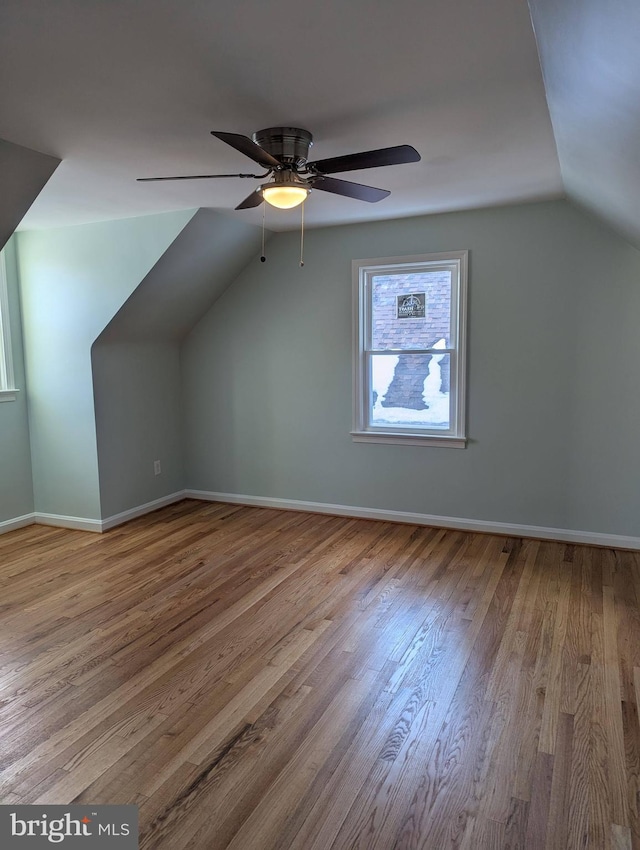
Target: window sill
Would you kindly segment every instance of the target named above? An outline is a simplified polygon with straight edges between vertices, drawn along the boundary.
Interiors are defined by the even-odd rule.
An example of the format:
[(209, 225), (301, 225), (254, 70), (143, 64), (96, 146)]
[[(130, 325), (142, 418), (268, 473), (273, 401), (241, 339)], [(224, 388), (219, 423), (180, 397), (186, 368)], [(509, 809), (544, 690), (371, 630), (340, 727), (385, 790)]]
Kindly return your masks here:
[(351, 431), (353, 442), (360, 442), (396, 445), (426, 446), (465, 449), (467, 442), (466, 438), (461, 437), (414, 434), (409, 433), (405, 434), (392, 432)]
[(15, 389), (9, 389), (7, 390), (0, 390), (0, 403), (4, 402), (8, 402), (15, 401), (17, 397), (19, 390)]

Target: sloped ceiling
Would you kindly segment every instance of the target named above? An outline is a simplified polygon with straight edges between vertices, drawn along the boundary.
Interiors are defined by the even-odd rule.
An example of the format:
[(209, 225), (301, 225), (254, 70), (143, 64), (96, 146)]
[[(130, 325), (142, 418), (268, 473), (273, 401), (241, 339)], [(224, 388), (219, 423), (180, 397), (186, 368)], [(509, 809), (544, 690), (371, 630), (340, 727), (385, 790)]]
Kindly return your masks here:
[[(604, 218), (638, 244), (640, 223), (640, 4), (635, 0), (529, 0), (473, 0), (399, 0), (385, 4), (362, 0), (240, 0), (231, 4), (204, 0), (115, 0), (99, 4), (78, 0), (2, 0), (0, 12), (0, 137), (64, 160), (24, 219), (23, 228), (41, 228), (201, 207), (225, 211), (258, 225), (262, 210), (232, 211), (248, 193), (249, 181), (229, 180), (138, 184), (138, 176), (246, 171), (251, 162), (210, 135), (212, 129), (247, 134), (268, 126), (298, 125), (314, 133), (314, 158), (403, 143), (413, 144), (422, 154), (422, 163), (351, 173), (346, 177), (392, 190), (390, 197), (375, 205), (314, 191), (305, 207), (308, 226), (416, 215), (554, 197), (565, 193)], [(298, 226), (299, 213), (268, 211), (267, 228), (284, 231)]]
[(57, 159), (0, 139), (0, 250), (4, 247), (29, 208), (59, 164)]
[(640, 247), (640, 4), (637, 0), (619, 0), (607, 4), (600, 0), (529, 0), (538, 44), (564, 185), (569, 196), (604, 218)]
[[(226, 3), (203, 0), (113, 0), (101, 3), (72, 0), (1, 0), (0, 17), (0, 137), (62, 157), (63, 163), (26, 218), (23, 228), (41, 228), (200, 207), (227, 211), (249, 223), (260, 223), (261, 210), (231, 211), (249, 192), (248, 181), (231, 180), (138, 184), (139, 176), (247, 171), (250, 161), (210, 135), (212, 129), (248, 134), (268, 126), (291, 125), (314, 133), (313, 157), (319, 158), (405, 143), (414, 145), (422, 155), (422, 163), (350, 173), (352, 179), (392, 190), (391, 196), (374, 205), (315, 191), (305, 206), (308, 226), (405, 216), (551, 197), (563, 191), (527, 0), (400, 0), (379, 4), (367, 0), (248, 0)], [(269, 211), (266, 227), (277, 230), (298, 227), (300, 213)]]
[(180, 341), (197, 321), (232, 282), (252, 257), (259, 262), (261, 234), (258, 228), (213, 210), (199, 209), (149, 272), (97, 339), (96, 344), (101, 345), (116, 342), (135, 342)]

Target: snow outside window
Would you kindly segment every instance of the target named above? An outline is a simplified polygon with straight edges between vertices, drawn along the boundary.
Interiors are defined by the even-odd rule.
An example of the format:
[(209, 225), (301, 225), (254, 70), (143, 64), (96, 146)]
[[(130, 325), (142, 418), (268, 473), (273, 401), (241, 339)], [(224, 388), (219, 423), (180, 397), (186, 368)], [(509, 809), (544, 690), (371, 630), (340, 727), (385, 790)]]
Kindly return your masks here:
[(352, 434), (355, 441), (465, 447), (465, 368), (467, 251), (453, 253), (354, 261), (354, 425)]

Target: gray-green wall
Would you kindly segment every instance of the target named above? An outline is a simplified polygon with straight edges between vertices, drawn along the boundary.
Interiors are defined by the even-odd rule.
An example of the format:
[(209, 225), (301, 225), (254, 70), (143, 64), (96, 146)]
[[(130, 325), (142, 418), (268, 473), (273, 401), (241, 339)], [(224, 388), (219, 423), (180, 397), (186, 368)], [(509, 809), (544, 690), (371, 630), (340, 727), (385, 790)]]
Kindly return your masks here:
[(0, 403), (0, 523), (31, 514), (34, 508), (26, 390), (20, 303), (17, 275), (14, 237), (7, 243), (5, 250), (11, 337), (15, 384), (19, 391), (15, 400)]
[[(102, 518), (107, 519), (124, 511), (144, 505), (184, 489), (183, 449), (180, 398), (179, 345), (165, 342), (122, 342), (95, 346), (93, 352), (93, 370), (100, 490)], [(153, 464), (156, 459), (161, 461), (161, 475), (155, 476)]]
[(0, 139), (0, 249), (6, 246), (5, 253), (14, 375), (19, 392), (15, 401), (0, 402), (0, 523), (30, 515), (34, 508), (23, 348), (20, 301), (16, 262), (15, 239), (10, 239), (19, 223), (58, 165), (58, 159)]
[(39, 513), (99, 520), (101, 513), (91, 357), (91, 346), (103, 329), (195, 213), (191, 210), (160, 215), (43, 231), (26, 231), (18, 235), (20, 281), (23, 306), (35, 510)]
[[(636, 389), (640, 353), (640, 253), (594, 219), (563, 201), (314, 230), (307, 233), (304, 269), (298, 267), (298, 233), (275, 234), (265, 264), (254, 261), (256, 233), (221, 220), (213, 211), (186, 212), (18, 235), (27, 380), (25, 389), (14, 246), (10, 245), (8, 265), (16, 373), (21, 392), (18, 401), (0, 404), (0, 522), (35, 512), (99, 520), (183, 489), (404, 512), (640, 538), (639, 448), (640, 396)], [(351, 436), (352, 259), (468, 249), (470, 253), (468, 449), (353, 444)], [(218, 298), (179, 346), (196, 306)], [(162, 476), (153, 476), (154, 459), (162, 460)]]
[[(305, 268), (298, 268), (298, 233), (280, 234), (271, 241), (267, 263), (250, 265), (196, 326), (183, 345), (182, 366), (187, 486), (192, 489), (593, 532), (640, 536), (640, 449), (639, 445), (640, 399), (636, 384), (640, 361), (640, 253), (605, 227), (565, 201), (314, 230), (305, 239)], [(465, 450), (353, 443), (350, 436), (352, 376), (352, 259), (469, 249), (470, 253), (468, 446)]]
[[(260, 230), (244, 222), (241, 217), (225, 215), (214, 210), (200, 209), (193, 216), (107, 326), (92, 347), (93, 380), (102, 520), (180, 493), (185, 487), (182, 455), (183, 447), (179, 352), (180, 341), (233, 280), (260, 246)], [(153, 468), (154, 460), (160, 460), (162, 472), (156, 477)]]

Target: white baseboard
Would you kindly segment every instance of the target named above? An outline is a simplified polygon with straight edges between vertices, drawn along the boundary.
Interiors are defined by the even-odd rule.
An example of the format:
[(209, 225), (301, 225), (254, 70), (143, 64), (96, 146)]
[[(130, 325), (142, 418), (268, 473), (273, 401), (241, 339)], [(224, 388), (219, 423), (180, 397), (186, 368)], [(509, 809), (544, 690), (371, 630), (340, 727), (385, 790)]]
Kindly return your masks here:
[(34, 515), (34, 522), (38, 524), (87, 531), (98, 532), (102, 531), (102, 525), (101, 520), (37, 512)]
[(0, 534), (33, 524), (35, 520), (35, 514), (31, 513), (22, 516), (3, 521), (0, 521)]
[(523, 537), (617, 548), (640, 550), (640, 537), (635, 537), (548, 527), (497, 522), (369, 508), (330, 504), (266, 497), (253, 496), (187, 489), (184, 495), (188, 498), (253, 506), (389, 521), (519, 537)]
[(185, 490), (176, 492), (112, 516), (102, 520), (101, 525), (101, 531), (105, 531), (138, 517), (174, 503), (186, 498)]
[(138, 517), (186, 498), (185, 491), (179, 491), (101, 520), (37, 512), (12, 519), (0, 522), (0, 534), (6, 532), (35, 523), (50, 526), (67, 528), (100, 533)]
[(640, 538), (627, 536), (556, 528), (488, 521), (369, 508), (284, 499), (188, 489), (174, 493), (101, 520), (40, 513), (29, 514), (0, 522), (0, 534), (35, 523), (96, 532), (102, 532), (153, 511), (186, 498), (251, 506), (397, 522), (520, 537), (525, 537), (625, 549), (640, 550)]

